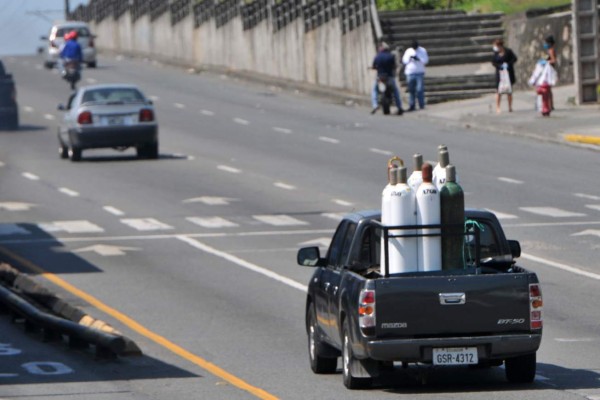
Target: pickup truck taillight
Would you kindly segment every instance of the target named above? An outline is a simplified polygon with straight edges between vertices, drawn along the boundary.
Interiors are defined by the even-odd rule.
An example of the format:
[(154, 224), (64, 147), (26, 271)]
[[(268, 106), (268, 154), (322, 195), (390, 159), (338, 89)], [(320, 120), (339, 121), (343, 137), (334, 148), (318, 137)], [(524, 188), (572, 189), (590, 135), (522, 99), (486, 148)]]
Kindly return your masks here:
[(373, 335), (375, 332), (376, 320), (375, 297), (375, 290), (364, 289), (360, 292), (358, 308), (359, 324), (361, 330), (364, 335)]
[(542, 292), (539, 284), (530, 284), (529, 287), (530, 309), (530, 330), (537, 330), (542, 329), (543, 325), (542, 311), (543, 307)]

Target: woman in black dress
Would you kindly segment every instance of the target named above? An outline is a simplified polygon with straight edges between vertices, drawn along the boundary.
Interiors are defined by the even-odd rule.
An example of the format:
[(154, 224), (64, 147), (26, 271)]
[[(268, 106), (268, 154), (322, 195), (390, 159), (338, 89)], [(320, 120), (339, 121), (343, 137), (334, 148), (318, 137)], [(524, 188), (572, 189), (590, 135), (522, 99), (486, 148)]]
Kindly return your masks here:
[[(496, 112), (500, 114), (501, 93), (499, 93), (498, 89), (500, 81), (500, 71), (503, 69), (507, 69), (512, 88), (515, 82), (514, 63), (517, 63), (517, 57), (511, 49), (504, 47), (504, 43), (502, 39), (496, 39), (493, 44), (493, 49), (494, 53), (492, 63), (496, 69), (496, 87), (497, 91), (496, 98)], [(512, 112), (512, 92), (507, 93), (509, 112)]]

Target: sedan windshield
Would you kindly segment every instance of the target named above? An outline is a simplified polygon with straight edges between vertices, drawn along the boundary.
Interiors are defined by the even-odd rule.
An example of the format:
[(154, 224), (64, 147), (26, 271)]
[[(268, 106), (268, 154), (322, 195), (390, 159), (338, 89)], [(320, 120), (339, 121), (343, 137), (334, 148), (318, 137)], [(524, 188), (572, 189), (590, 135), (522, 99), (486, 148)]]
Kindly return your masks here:
[(82, 104), (90, 103), (97, 104), (114, 104), (135, 103), (144, 102), (144, 97), (137, 89), (131, 88), (104, 88), (102, 89), (94, 89), (88, 90), (83, 94)]

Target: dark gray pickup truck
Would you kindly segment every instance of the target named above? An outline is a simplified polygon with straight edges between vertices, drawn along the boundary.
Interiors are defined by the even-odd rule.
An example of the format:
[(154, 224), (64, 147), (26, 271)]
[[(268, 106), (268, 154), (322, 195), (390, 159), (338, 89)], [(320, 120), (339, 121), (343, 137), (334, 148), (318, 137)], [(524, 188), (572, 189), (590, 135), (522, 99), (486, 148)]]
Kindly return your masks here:
[(495, 214), (486, 211), (467, 209), (465, 213), (465, 261), (463, 269), (402, 273), (383, 276), (379, 264), (382, 236), (387, 228), (381, 225), (379, 211), (366, 211), (348, 215), (339, 224), (325, 258), (321, 258), (318, 247), (301, 248), (298, 253), (299, 265), (316, 267), (309, 284), (306, 306), (306, 324), (311, 369), (316, 373), (332, 373), (336, 371), (338, 357), (342, 356), (343, 383), (350, 389), (369, 387), (382, 370), (393, 368), (393, 362), (432, 364), (436, 366), (472, 365), (499, 366), (504, 362), (507, 381), (522, 383), (533, 382), (536, 370), (536, 354), (542, 339), (542, 296), (537, 275), (516, 265), (514, 259), (520, 256), (519, 242), (507, 240)]

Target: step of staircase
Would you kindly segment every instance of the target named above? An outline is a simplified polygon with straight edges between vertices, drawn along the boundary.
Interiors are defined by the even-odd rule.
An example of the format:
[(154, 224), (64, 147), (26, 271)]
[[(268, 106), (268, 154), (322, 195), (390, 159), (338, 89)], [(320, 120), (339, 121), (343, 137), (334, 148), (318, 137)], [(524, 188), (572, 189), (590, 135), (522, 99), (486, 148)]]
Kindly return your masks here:
[(399, 14), (387, 14), (390, 12), (378, 12), (379, 17), (381, 24), (400, 24), (433, 23), (437, 22), (441, 23), (470, 22), (476, 23), (484, 21), (502, 21), (504, 13), (469, 14), (454, 14), (448, 15), (441, 13), (431, 13), (428, 15), (422, 16), (418, 16)]
[(443, 16), (464, 15), (468, 15), (462, 10), (397, 10), (395, 11), (377, 11), (381, 18), (382, 14), (383, 15), (388, 18), (405, 18), (426, 17), (433, 16), (438, 17)]
[[(463, 75), (425, 77), (425, 84), (426, 100), (427, 104), (433, 104), (448, 101), (452, 101), (479, 97), (483, 95), (496, 93), (495, 74), (491, 74)], [(402, 90), (406, 90), (407, 86), (405, 77), (401, 76), (401, 84)]]
[(404, 33), (412, 35), (417, 32), (427, 32), (436, 31), (451, 32), (476, 28), (479, 29), (502, 29), (502, 21), (498, 20), (487, 20), (474, 24), (469, 21), (458, 21), (449, 23), (441, 21), (437, 22), (415, 23), (394, 24), (389, 21), (382, 23), (382, 29), (388, 34), (400, 34)]

